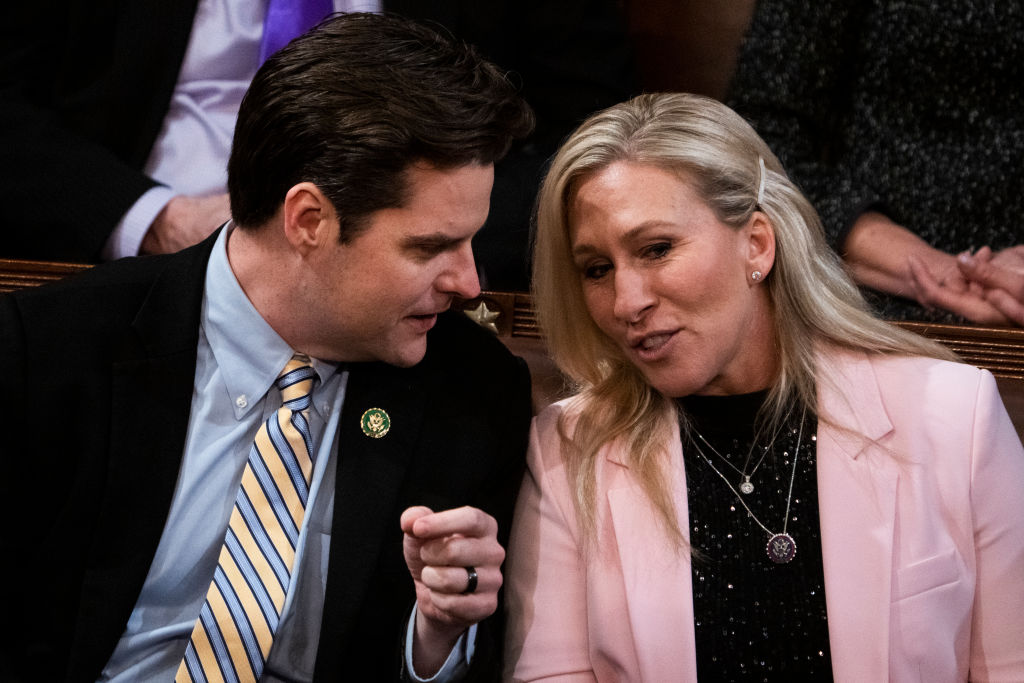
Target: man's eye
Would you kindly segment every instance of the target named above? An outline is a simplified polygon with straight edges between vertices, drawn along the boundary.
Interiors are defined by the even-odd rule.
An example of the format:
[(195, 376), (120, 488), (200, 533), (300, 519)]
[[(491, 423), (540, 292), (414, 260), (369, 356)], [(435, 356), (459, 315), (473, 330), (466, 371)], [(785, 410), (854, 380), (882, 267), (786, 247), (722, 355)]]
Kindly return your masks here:
[(444, 252), (446, 250), (439, 246), (433, 245), (421, 246), (417, 251), (422, 259), (428, 260), (433, 258)]
[(409, 245), (409, 249), (416, 258), (422, 261), (428, 261), (450, 251), (453, 251), (459, 247), (459, 242), (435, 240), (428, 240), (415, 243)]

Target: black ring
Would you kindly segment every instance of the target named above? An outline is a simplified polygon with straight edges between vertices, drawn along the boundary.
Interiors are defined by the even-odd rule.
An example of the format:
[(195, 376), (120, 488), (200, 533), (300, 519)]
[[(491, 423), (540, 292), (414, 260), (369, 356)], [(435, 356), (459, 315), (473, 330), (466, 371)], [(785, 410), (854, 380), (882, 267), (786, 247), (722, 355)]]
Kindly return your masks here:
[(468, 576), (467, 588), (461, 594), (471, 594), (475, 592), (478, 584), (478, 575), (474, 567), (470, 566), (466, 566), (465, 569)]

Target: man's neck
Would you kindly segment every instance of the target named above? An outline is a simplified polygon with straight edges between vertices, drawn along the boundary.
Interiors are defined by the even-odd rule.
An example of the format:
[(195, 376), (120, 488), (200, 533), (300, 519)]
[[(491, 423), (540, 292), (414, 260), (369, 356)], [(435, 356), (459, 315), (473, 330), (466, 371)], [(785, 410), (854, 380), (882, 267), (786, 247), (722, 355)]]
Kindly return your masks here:
[(227, 239), (227, 254), (229, 266), (243, 291), (261, 317), (296, 351), (302, 351), (299, 333), (294, 324), (294, 316), (290, 314), (292, 297), (288, 285), (294, 281), (291, 259), (293, 255), (280, 230), (273, 225), (267, 225), (254, 229), (241, 228), (229, 223)]

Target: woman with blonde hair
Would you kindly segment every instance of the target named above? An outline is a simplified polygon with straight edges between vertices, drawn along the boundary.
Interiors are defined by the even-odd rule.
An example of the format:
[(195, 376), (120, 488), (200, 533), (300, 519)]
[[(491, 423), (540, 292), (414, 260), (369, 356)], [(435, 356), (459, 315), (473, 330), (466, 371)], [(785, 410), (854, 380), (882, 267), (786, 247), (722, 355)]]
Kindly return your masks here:
[(1024, 452), (989, 373), (959, 363), (945, 348), (873, 317), (824, 238), (817, 216), (762, 140), (743, 119), (718, 102), (692, 94), (644, 95), (594, 115), (567, 140), (553, 161), (539, 197), (534, 282), (538, 315), (553, 357), (578, 392), (537, 416), (509, 552), (508, 677), (517, 680), (686, 681), (703, 680), (1024, 680)]

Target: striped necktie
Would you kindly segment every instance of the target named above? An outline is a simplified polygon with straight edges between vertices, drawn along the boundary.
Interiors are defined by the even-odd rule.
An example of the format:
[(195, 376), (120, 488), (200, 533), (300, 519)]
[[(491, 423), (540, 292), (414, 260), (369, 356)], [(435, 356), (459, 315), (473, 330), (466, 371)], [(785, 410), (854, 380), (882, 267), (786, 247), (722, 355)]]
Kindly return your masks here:
[(283, 405), (259, 427), (245, 467), (215, 574), (175, 678), (176, 682), (255, 682), (261, 676), (286, 597), (309, 490), (312, 444), (306, 415), (316, 375), (307, 356), (295, 354), (275, 381), (282, 394)]

